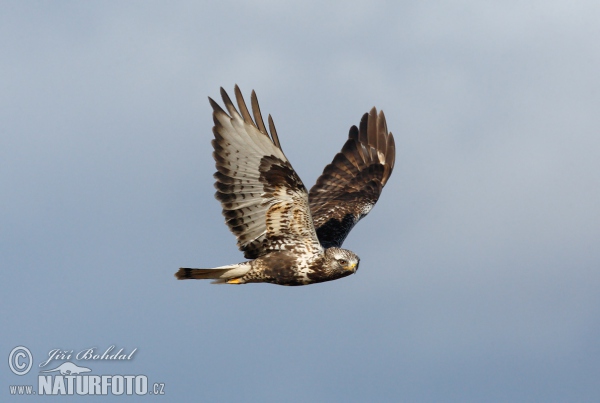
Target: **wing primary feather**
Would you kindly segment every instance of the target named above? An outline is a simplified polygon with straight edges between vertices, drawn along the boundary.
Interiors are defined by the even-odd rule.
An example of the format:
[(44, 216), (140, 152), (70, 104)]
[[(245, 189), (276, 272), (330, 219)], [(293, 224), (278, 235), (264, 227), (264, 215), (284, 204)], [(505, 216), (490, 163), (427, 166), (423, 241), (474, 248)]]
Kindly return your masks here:
[(259, 130), (267, 136), (269, 136), (263, 121), (259, 105), (255, 91), (253, 90), (251, 94), (251, 101), (252, 109), (256, 124)]
[(359, 127), (359, 141), (366, 144), (368, 143), (367, 128), (368, 130), (368, 120), (369, 116), (367, 112), (362, 116), (361, 121)]
[[(378, 146), (377, 149), (380, 154), (382, 150), (387, 150), (387, 127), (384, 113), (380, 110), (377, 122), (377, 142)], [(385, 159), (382, 161), (380, 155), (380, 161), (383, 163)]]
[(386, 163), (385, 161), (386, 166), (389, 166), (389, 170), (387, 175), (382, 182), (384, 185), (391, 174), (391, 173), (394, 167), (395, 161), (395, 142), (392, 133), (389, 133), (388, 140), (388, 144), (386, 152)]
[(370, 110), (369, 114), (367, 134), (368, 138), (368, 143), (366, 144), (373, 146), (377, 150), (377, 113), (375, 106)]
[(359, 130), (357, 126), (353, 125), (350, 129), (349, 134), (349, 139), (354, 139), (352, 140), (358, 141), (359, 139)]
[[(225, 114), (227, 114), (226, 113), (217, 102), (216, 102), (210, 97), (208, 97), (209, 101), (210, 104), (213, 109), (214, 112), (221, 112)], [(217, 120), (215, 114), (215, 113), (213, 113), (213, 120), (215, 124), (219, 122)]]
[(234, 88), (237, 103), (245, 123), (249, 124), (254, 125), (254, 123), (245, 103), (240, 89), (238, 85), (236, 84)]
[(220, 89), (220, 93), (224, 102), (224, 103), (230, 114), (232, 118), (235, 118), (236, 116), (240, 116), (239, 112), (237, 110), (225, 90), (224, 90), (222, 86)]
[(272, 118), (270, 114), (268, 116), (269, 130), (273, 141), (278, 148), (283, 152), (282, 148), (280, 144), (277, 132)]

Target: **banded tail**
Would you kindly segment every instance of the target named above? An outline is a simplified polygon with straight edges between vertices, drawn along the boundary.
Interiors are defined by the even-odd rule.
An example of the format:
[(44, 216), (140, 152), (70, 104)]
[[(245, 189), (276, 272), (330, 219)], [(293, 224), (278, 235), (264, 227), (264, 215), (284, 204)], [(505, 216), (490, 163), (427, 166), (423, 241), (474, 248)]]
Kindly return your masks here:
[(246, 274), (251, 268), (250, 261), (242, 263), (214, 268), (181, 268), (175, 273), (175, 277), (179, 280), (194, 279), (212, 279), (216, 281), (211, 282), (215, 284), (222, 283), (237, 283), (235, 280)]

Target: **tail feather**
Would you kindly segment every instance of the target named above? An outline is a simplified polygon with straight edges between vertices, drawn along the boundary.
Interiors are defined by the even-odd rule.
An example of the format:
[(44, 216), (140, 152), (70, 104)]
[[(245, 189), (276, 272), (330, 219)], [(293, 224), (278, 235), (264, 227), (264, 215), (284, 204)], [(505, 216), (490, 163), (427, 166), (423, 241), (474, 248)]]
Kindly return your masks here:
[(249, 271), (251, 267), (248, 262), (238, 264), (213, 268), (209, 268), (205, 269), (201, 268), (181, 268), (175, 273), (175, 277), (179, 280), (194, 279), (214, 279), (213, 283), (225, 283), (230, 280), (241, 277)]

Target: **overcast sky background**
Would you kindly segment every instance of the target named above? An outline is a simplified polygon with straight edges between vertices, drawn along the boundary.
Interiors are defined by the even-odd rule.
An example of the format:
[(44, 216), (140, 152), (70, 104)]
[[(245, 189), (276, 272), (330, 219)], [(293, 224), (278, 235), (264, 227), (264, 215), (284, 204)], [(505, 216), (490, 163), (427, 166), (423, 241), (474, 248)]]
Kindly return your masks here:
[[(146, 374), (151, 382), (165, 382), (167, 395), (133, 400), (287, 402), (327, 401), (484, 402), (588, 402), (600, 400), (600, 23), (600, 4), (596, 1), (316, 2), (4, 2), (0, 3), (0, 241), (1, 282), (0, 401), (9, 397), (8, 384), (37, 384), (38, 364), (55, 348), (77, 351), (88, 347), (138, 349), (132, 362), (87, 362), (96, 374)], [(344, 245), (362, 257), (358, 274), (334, 282), (292, 288), (269, 285), (217, 286), (201, 281), (176, 281), (172, 274), (180, 267), (210, 267), (244, 261), (213, 197), (212, 120), (207, 95), (219, 100), (220, 85), (231, 93), (236, 82), (247, 97), (256, 89), (264, 116), (272, 113), (285, 152), (308, 188), (343, 145), (349, 130), (372, 105), (384, 110), (397, 144), (396, 168), (375, 209), (353, 231)], [(26, 345), (34, 355), (34, 369), (24, 377), (13, 376), (5, 362), (11, 348)]]

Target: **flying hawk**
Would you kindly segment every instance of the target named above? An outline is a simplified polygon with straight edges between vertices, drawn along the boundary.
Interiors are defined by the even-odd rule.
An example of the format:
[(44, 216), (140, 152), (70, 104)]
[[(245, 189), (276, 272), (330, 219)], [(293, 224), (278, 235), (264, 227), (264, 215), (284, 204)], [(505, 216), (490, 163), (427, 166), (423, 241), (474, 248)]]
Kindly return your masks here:
[(255, 92), (251, 96), (252, 116), (249, 111), (237, 84), (234, 89), (239, 112), (222, 87), (220, 92), (227, 111), (223, 110), (215, 101), (209, 98), (213, 111), (214, 128), (213, 155), (216, 162), (216, 197), (221, 203), (227, 226), (236, 235), (238, 247), (250, 261), (208, 269), (180, 268), (175, 275), (178, 279), (213, 279), (215, 283), (238, 284), (264, 282), (288, 286), (305, 285), (338, 279), (357, 272), (360, 258), (354, 253), (340, 247), (353, 226), (373, 208), (392, 172), (395, 158), (395, 147), (392, 133), (388, 133), (384, 113), (373, 108), (362, 117), (359, 127), (352, 126), (347, 140), (342, 149), (326, 167), (309, 193), (283, 152), (272, 118), (268, 116), (269, 132), (265, 126)]

